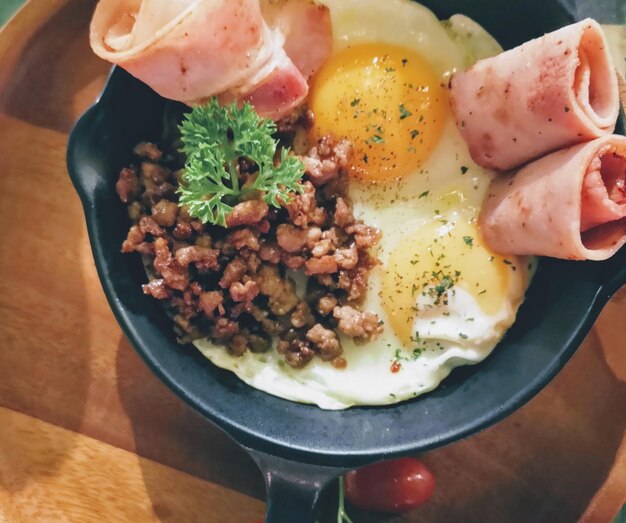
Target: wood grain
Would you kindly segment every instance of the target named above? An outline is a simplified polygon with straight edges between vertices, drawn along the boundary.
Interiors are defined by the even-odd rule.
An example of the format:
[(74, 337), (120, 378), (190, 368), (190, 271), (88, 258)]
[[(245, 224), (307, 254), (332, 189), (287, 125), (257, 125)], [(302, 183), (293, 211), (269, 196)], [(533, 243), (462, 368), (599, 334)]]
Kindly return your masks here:
[[(0, 520), (12, 523), (31, 523), (36, 521), (61, 523), (68, 522), (94, 523), (104, 521), (136, 523), (142, 521), (221, 523), (247, 521), (262, 517), (264, 504), (236, 492), (204, 481), (85, 436), (74, 433), (16, 412), (0, 408), (0, 447), (11, 450), (0, 457), (0, 475), (3, 487), (0, 491)], [(54, 474), (50, 474), (51, 464), (63, 463)]]
[[(264, 492), (260, 475), (249, 457), (219, 430), (179, 400), (150, 373), (125, 340), (108, 307), (95, 272), (80, 205), (65, 171), (65, 148), (71, 124), (94, 99), (109, 68), (89, 53), (86, 28), (94, 2), (90, 0), (32, 0), (0, 35), (0, 224), (0, 314), (0, 407), (0, 462), (0, 513), (6, 521), (102, 521), (103, 510), (115, 510), (120, 519), (104, 518), (113, 521), (194, 521), (185, 506), (204, 507), (233, 518), (207, 521), (249, 521), (259, 513)], [(607, 523), (604, 518), (619, 501), (619, 488), (626, 479), (626, 463), (616, 455), (626, 447), (626, 344), (622, 330), (626, 309), (624, 291), (607, 306), (590, 335), (562, 373), (530, 403), (503, 422), (467, 440), (423, 456), (437, 477), (439, 486), (433, 499), (418, 511), (393, 519), (355, 512), (355, 522), (388, 522), (573, 523), (590, 507), (587, 522)], [(97, 499), (85, 478), (93, 476), (111, 499)], [(47, 510), (77, 509), (81, 511), (52, 516)], [(148, 505), (160, 507), (167, 492), (168, 510), (149, 510)], [(331, 513), (333, 500), (329, 495), (325, 512)], [(126, 493), (122, 487), (126, 481), (133, 485)], [(92, 455), (98, 467), (88, 468)], [(190, 488), (175, 488), (177, 481)]]

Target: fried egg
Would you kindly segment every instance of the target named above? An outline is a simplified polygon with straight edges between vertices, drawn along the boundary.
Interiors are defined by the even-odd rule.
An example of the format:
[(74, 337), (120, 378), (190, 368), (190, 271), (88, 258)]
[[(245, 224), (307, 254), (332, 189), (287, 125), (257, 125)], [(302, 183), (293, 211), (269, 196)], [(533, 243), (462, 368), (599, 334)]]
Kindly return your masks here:
[(488, 356), (514, 321), (534, 268), (532, 259), (500, 256), (490, 251), (481, 240), (476, 222), (482, 200), (493, 174), (474, 164), (450, 114), (446, 85), (451, 74), (481, 58), (501, 51), (494, 39), (472, 20), (458, 14), (442, 24), (428, 9), (409, 0), (326, 0), (333, 20), (334, 53), (312, 81), (309, 104), (316, 117), (311, 139), (328, 134), (349, 139), (354, 145), (354, 164), (349, 191), (356, 217), (381, 229), (383, 238), (375, 254), (381, 263), (372, 270), (363, 309), (378, 313), (385, 327), (378, 339), (361, 345), (341, 336), (347, 368), (339, 369), (317, 358), (302, 369), (291, 369), (275, 351), (234, 357), (205, 340), (193, 342), (214, 364), (232, 371), (251, 386), (289, 400), (316, 404), (325, 409), (341, 409), (356, 405), (382, 405), (403, 401), (436, 388), (455, 366), (478, 363)]

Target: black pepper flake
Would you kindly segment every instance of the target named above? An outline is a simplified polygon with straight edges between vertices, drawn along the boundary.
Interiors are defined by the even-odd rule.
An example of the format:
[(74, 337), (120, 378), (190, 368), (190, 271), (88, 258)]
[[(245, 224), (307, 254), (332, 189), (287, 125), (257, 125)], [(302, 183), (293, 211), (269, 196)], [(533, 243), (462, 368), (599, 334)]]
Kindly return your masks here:
[(460, 167), (461, 173), (462, 175), (466, 174), (468, 172), (469, 168), (466, 166), (462, 166)]

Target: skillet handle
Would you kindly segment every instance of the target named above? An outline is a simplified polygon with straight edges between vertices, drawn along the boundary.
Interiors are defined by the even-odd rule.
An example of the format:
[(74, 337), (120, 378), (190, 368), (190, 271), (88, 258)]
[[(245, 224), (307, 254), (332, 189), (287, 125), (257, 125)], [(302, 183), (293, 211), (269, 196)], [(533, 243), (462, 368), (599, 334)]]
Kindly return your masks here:
[(316, 505), (322, 491), (327, 484), (348, 470), (346, 469), (299, 463), (273, 456), (247, 448), (250, 454), (259, 467), (264, 476), (267, 494), (267, 508), (266, 523), (314, 523)]

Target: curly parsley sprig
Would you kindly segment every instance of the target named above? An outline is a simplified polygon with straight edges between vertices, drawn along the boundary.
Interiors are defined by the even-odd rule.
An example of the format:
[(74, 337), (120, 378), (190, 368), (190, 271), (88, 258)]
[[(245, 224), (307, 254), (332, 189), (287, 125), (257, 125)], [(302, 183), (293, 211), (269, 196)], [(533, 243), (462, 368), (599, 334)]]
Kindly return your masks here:
[[(189, 214), (205, 223), (226, 226), (226, 218), (236, 203), (252, 193), (258, 192), (269, 206), (279, 207), (290, 199), (291, 194), (302, 192), (303, 188), (299, 181), (304, 173), (304, 166), (300, 160), (288, 154), (288, 149), (283, 148), (280, 153), (279, 163), (274, 165), (278, 142), (273, 136), (277, 128), (273, 121), (260, 118), (249, 103), (239, 107), (235, 103), (222, 107), (214, 97), (208, 104), (196, 107), (185, 116), (179, 128), (183, 145), (181, 149), (186, 158), (182, 179), (178, 189), (179, 205), (187, 207)], [(240, 186), (239, 175), (239, 159), (245, 159), (257, 165), (258, 171), (245, 185)]]

